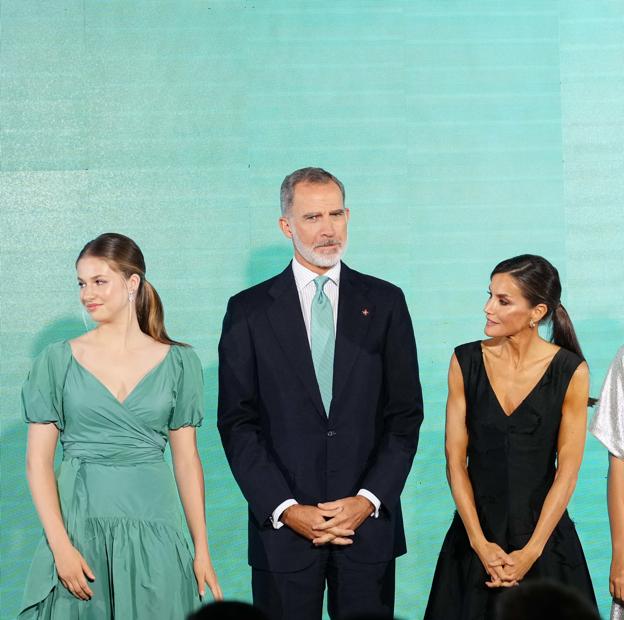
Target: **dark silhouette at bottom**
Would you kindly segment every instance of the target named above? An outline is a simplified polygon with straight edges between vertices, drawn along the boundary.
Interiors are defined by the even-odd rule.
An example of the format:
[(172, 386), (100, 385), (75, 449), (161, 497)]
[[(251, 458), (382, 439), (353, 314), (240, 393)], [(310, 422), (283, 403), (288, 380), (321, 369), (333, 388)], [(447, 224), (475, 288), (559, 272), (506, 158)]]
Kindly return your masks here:
[(496, 620), (601, 620), (594, 606), (574, 589), (553, 581), (543, 580), (523, 583), (501, 594), (497, 607)]
[[(188, 617), (187, 620), (270, 620), (265, 614), (255, 607), (247, 603), (227, 601), (229, 602), (215, 602), (207, 605)], [(388, 620), (388, 618), (375, 615), (355, 615), (344, 619), (347, 620)]]
[(253, 606), (247, 603), (230, 601), (222, 601), (208, 604), (193, 614), (189, 616), (187, 620), (269, 620), (266, 615)]

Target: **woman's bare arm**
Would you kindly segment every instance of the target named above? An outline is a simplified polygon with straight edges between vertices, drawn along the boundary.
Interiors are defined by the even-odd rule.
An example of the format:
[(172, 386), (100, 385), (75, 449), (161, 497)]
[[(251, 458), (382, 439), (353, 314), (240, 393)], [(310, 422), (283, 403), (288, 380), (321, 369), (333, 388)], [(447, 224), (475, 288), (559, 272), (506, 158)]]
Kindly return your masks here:
[(467, 470), (468, 431), (466, 424), (466, 405), (462, 373), (457, 359), (454, 354), (449, 367), (448, 382), (448, 395), (446, 413), (446, 426), (445, 441), (447, 477), (456, 506), (465, 528), (472, 548), (478, 555), (485, 569), (491, 577), (490, 586), (512, 585), (502, 582), (503, 566), (511, 562), (510, 557), (498, 545), (487, 540), (480, 524), (476, 508), (473, 489)]
[(196, 433), (194, 427), (185, 427), (170, 431), (170, 443), (172, 452), (174, 471), (178, 490), (195, 549), (194, 567), (199, 593), (202, 597), (205, 591), (204, 584), (208, 584), (215, 599), (220, 601), (223, 597), (211, 560), (209, 553), (205, 517), (205, 496), (203, 471), (196, 444)]
[(57, 572), (61, 583), (76, 597), (85, 600), (90, 599), (93, 593), (85, 576), (94, 581), (94, 575), (82, 556), (72, 544), (64, 525), (54, 470), (54, 457), (58, 441), (59, 431), (53, 424), (41, 424), (33, 423), (29, 425), (27, 455), (27, 476), (33, 500), (55, 560)]
[(587, 419), (587, 406), (589, 390), (589, 372), (587, 364), (583, 362), (574, 373), (567, 390), (562, 409), (562, 415), (558, 438), (557, 470), (554, 481), (545, 499), (533, 534), (524, 548), (511, 554), (516, 566), (506, 572), (507, 578), (521, 580), (542, 553), (545, 546), (567, 507), (575, 488), (582, 460), (585, 443)]

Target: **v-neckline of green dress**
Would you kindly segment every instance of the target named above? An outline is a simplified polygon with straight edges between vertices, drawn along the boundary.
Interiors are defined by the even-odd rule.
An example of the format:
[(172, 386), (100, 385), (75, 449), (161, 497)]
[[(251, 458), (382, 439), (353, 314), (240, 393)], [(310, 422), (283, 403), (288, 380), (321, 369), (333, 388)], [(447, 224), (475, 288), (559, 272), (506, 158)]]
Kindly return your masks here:
[(145, 382), (161, 368), (163, 367), (170, 356), (174, 345), (170, 345), (168, 350), (164, 357), (144, 374), (128, 393), (123, 400), (119, 400), (108, 386), (91, 371), (78, 361), (74, 354), (69, 341), (66, 341), (66, 345), (69, 349), (71, 358), (75, 364), (81, 371), (87, 375), (109, 395), (113, 399), (122, 407), (125, 407), (130, 398), (134, 395)]

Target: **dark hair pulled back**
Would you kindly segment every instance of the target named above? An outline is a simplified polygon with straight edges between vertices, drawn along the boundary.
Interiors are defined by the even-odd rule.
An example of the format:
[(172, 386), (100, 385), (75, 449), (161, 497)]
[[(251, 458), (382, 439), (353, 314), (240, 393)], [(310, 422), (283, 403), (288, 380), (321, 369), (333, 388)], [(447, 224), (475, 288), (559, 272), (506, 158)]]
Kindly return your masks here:
[(550, 341), (559, 346), (575, 353), (583, 359), (584, 357), (571, 320), (560, 300), (561, 294), (561, 284), (557, 269), (543, 257), (529, 254), (524, 254), (500, 262), (493, 270), (490, 277), (499, 274), (505, 273), (514, 277), (524, 296), (532, 306), (543, 304), (547, 306), (547, 312), (543, 320), (550, 320), (552, 327)]
[(122, 274), (126, 279), (135, 274), (139, 275), (140, 281), (136, 294), (136, 300), (135, 304), (138, 322), (141, 330), (155, 340), (164, 344), (175, 345), (184, 344), (173, 340), (167, 334), (164, 323), (164, 309), (158, 293), (145, 277), (146, 270), (144, 257), (142, 252), (136, 243), (128, 237), (118, 233), (104, 233), (87, 243), (80, 252), (76, 260), (76, 264), (84, 257), (93, 257), (105, 260), (112, 269)]

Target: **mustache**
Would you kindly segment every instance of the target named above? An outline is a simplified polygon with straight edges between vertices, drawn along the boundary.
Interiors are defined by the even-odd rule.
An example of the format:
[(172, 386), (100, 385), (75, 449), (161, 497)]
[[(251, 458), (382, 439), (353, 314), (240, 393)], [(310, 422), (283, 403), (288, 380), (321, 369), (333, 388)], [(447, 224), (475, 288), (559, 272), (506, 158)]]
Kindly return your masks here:
[(317, 244), (315, 244), (314, 248), (328, 247), (337, 246), (341, 246), (342, 244), (341, 242), (335, 239), (329, 239), (327, 240)]

